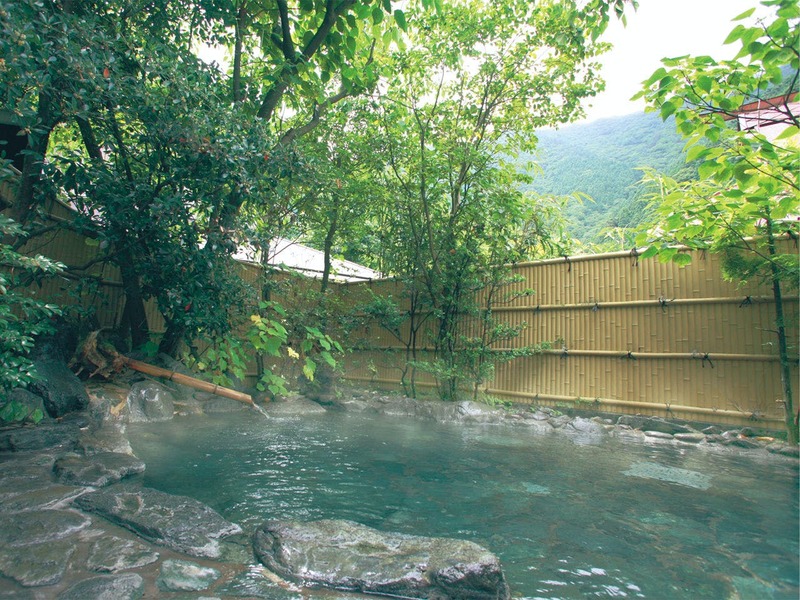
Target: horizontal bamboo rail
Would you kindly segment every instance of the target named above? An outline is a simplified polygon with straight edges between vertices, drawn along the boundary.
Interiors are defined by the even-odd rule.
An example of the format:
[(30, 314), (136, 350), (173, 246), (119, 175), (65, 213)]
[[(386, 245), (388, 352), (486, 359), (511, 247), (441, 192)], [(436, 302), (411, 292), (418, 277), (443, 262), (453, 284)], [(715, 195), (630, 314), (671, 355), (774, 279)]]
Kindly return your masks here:
[[(566, 304), (527, 306), (500, 306), (492, 307), (492, 312), (532, 312), (585, 309), (594, 310), (613, 308), (656, 307), (666, 308), (673, 306), (710, 305), (719, 304), (741, 304), (745, 306), (749, 304), (774, 302), (774, 298), (764, 296), (752, 297), (748, 296), (743, 298), (737, 297), (697, 298), (684, 298), (610, 302), (590, 302), (574, 304)], [(795, 302), (800, 301), (798, 297), (787, 296), (783, 302)]]
[[(711, 416), (727, 416), (739, 418), (750, 416), (746, 412), (730, 410), (681, 405), (666, 403), (661, 404), (636, 401), (621, 400), (608, 398), (584, 398), (568, 396), (511, 391), (491, 388), (487, 388), (485, 392), (492, 395), (523, 398), (533, 400), (541, 400), (553, 402), (580, 402), (588, 404), (614, 406), (626, 408), (634, 408), (654, 410), (663, 410), (667, 412), (681, 412), (692, 414)], [(760, 416), (754, 420), (778, 424), (783, 424), (783, 419), (777, 417)]]
[[(539, 354), (563, 357), (592, 357), (615, 358), (633, 360), (646, 359), (688, 360), (725, 361), (766, 362), (777, 362), (781, 359), (778, 355), (756, 354), (714, 353), (705, 353), (701, 352), (687, 353), (643, 352), (569, 349), (549, 349), (541, 351), (533, 355)], [(401, 346), (375, 346), (375, 347), (353, 350), (366, 352), (381, 351), (399, 352), (407, 350)], [(512, 352), (520, 349), (508, 348), (494, 348), (489, 351), (495, 353), (506, 352)], [(434, 352), (433, 347), (423, 347), (416, 350), (422, 352)], [(796, 363), (799, 359), (794, 357), (791, 362)]]

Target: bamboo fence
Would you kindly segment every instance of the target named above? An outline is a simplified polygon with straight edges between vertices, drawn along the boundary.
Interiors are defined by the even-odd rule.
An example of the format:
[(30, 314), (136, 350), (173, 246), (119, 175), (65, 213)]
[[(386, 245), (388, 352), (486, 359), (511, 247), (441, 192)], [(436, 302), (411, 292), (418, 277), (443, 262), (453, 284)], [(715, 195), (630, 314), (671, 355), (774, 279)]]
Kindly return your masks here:
[[(640, 261), (635, 253), (623, 252), (539, 261), (518, 265), (513, 271), (522, 280), (509, 287), (518, 297), (492, 310), (495, 317), (510, 325), (524, 327), (520, 336), (500, 350), (545, 343), (552, 349), (496, 365), (495, 377), (483, 387), (483, 393), (519, 403), (583, 408), (592, 410), (662, 416), (737, 425), (753, 424), (780, 429), (783, 421), (782, 394), (771, 286), (752, 284), (743, 286), (724, 280), (719, 256), (694, 251), (692, 263), (683, 267), (650, 259)], [(381, 387), (398, 388), (406, 354), (405, 346), (374, 322), (353, 333), (350, 340), (356, 349), (345, 358), (345, 378)], [(368, 287), (377, 295), (391, 295), (402, 302), (402, 292), (395, 282), (354, 283), (340, 287), (345, 295), (363, 299)], [(792, 354), (794, 358), (793, 381), (797, 391), (798, 296), (785, 297)], [(424, 389), (436, 383), (423, 373), (417, 385)], [(423, 343), (417, 359), (430, 359), (432, 350)], [(782, 252), (798, 252), (792, 241), (784, 241)], [(420, 332), (419, 340), (430, 339), (431, 323)], [(398, 333), (407, 340), (408, 328)], [(533, 295), (521, 294), (526, 289), (535, 290)]]
[[(513, 268), (520, 281), (510, 286), (509, 292), (535, 291), (493, 308), (493, 316), (510, 325), (525, 327), (519, 337), (507, 343), (508, 349), (545, 343), (552, 349), (497, 365), (494, 378), (482, 387), (482, 393), (520, 403), (591, 408), (602, 411), (664, 416), (738, 425), (752, 423), (780, 429), (782, 422), (781, 388), (771, 287), (754, 284), (739, 286), (723, 279), (719, 256), (697, 252), (687, 267), (640, 259), (634, 254), (623, 252), (530, 262)], [(61, 228), (30, 241), (23, 249), (27, 254), (42, 254), (80, 270), (44, 282), (30, 292), (38, 297), (93, 313), (101, 327), (117, 328), (121, 323), (124, 300), (118, 269), (108, 262), (97, 261), (99, 245), (93, 240)], [(401, 340), (408, 338), (407, 323), (395, 335), (364, 317), (347, 335), (352, 350), (342, 359), (344, 378), (357, 384), (397, 389), (409, 356)], [(401, 286), (396, 281), (380, 281), (333, 284), (342, 305), (353, 313), (373, 295), (394, 297), (403, 311), (409, 308)], [(795, 389), (797, 395), (798, 297), (794, 293), (786, 298)], [(416, 360), (431, 359), (431, 349), (425, 346), (435, 322), (429, 318), (420, 331)], [(288, 288), (272, 296), (290, 310), (303, 298), (297, 289)], [(152, 300), (146, 307), (151, 332), (162, 333), (165, 324)], [(241, 276), (252, 283), (260, 281), (260, 266), (244, 262)], [(55, 203), (47, 209), (54, 220), (70, 218), (68, 207)], [(436, 385), (432, 377), (419, 373), (418, 388), (425, 389)], [(798, 252), (793, 241), (782, 242), (782, 252)]]

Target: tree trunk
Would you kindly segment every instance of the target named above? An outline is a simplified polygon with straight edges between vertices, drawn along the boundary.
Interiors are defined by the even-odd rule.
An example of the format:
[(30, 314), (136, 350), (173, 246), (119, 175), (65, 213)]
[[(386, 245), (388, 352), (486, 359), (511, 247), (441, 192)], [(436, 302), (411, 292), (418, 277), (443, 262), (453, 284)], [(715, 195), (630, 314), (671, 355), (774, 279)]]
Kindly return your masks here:
[(332, 249), (338, 225), (338, 205), (335, 209), (328, 228), (324, 242), (324, 265), (323, 269), (321, 287), (320, 291), (324, 294), (328, 290), (331, 267), (331, 257)]
[(34, 206), (36, 189), (41, 181), (42, 169), (51, 131), (58, 121), (54, 110), (52, 97), (46, 89), (39, 93), (39, 102), (37, 110), (37, 119), (39, 124), (32, 129), (29, 135), (29, 141), (24, 158), (20, 180), (14, 204), (9, 212), (9, 217), (13, 220), (22, 225), (26, 223)]
[(185, 326), (174, 321), (169, 321), (165, 332), (159, 345), (159, 352), (167, 355), (171, 357), (176, 358), (178, 350), (186, 332)]
[[(118, 257), (116, 261), (119, 266), (126, 300), (123, 315), (123, 325), (130, 333), (132, 349), (140, 348), (149, 341), (149, 330), (142, 292), (138, 275), (134, 267), (135, 261), (129, 249), (128, 234), (123, 227), (112, 226), (113, 233), (117, 241)], [(100, 162), (105, 161), (90, 122), (83, 118), (77, 117), (77, 121), (84, 145), (90, 158), (95, 161)], [(132, 184), (132, 173), (127, 171), (128, 181)]]
[[(787, 431), (787, 438), (790, 443), (798, 444), (798, 428), (800, 420), (800, 415), (796, 414), (794, 407), (792, 386), (791, 365), (788, 354), (785, 320), (779, 269), (774, 260), (770, 261), (771, 276), (775, 306), (775, 316), (777, 329), (781, 378), (783, 390), (783, 400), (785, 411), (785, 423)], [(773, 233), (772, 220), (767, 218), (767, 229), (769, 253), (771, 259), (776, 256), (777, 250)]]

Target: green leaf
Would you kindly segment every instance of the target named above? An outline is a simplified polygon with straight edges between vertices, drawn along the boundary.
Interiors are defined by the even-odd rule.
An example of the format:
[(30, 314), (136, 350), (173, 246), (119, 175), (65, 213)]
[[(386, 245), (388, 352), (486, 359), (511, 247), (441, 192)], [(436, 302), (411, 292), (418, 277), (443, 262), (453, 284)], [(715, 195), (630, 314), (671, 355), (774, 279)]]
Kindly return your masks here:
[(302, 369), (304, 375), (309, 381), (313, 381), (316, 369), (316, 364), (310, 359), (306, 357), (305, 363)]
[(680, 266), (686, 266), (692, 262), (692, 257), (690, 253), (686, 252), (678, 252), (672, 257), (672, 261), (676, 264)]
[(751, 7), (753, 8), (748, 9), (731, 20), (734, 21), (738, 21), (743, 20), (747, 18), (751, 15), (752, 15), (755, 10), (755, 7)]
[(394, 18), (398, 25), (403, 31), (407, 31), (407, 25), (405, 15), (403, 11), (397, 8), (394, 12)]

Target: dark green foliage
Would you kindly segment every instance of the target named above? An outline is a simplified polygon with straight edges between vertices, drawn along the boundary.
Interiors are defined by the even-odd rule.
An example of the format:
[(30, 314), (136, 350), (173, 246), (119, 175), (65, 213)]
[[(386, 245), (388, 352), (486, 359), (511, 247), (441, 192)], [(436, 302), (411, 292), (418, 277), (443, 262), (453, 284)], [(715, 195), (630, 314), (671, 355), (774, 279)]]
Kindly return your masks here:
[(588, 195), (592, 200), (572, 200), (567, 207), (567, 215), (570, 222), (568, 232), (583, 243), (602, 242), (603, 230), (610, 228), (631, 228), (641, 224), (648, 214), (643, 197), (646, 191), (641, 184), (642, 173), (638, 168), (647, 167), (675, 176), (684, 165), (683, 142), (672, 122), (665, 123), (653, 114), (638, 113), (626, 116), (603, 119), (589, 123), (571, 125), (558, 130), (549, 129), (538, 132), (539, 144), (538, 153), (521, 157), (525, 161), (533, 160), (541, 167), (542, 173), (536, 175), (530, 187), (539, 193), (562, 196), (578, 193)]
[[(52, 331), (50, 319), (60, 314), (60, 310), (57, 306), (39, 301), (28, 294), (25, 288), (45, 277), (59, 272), (63, 266), (42, 256), (29, 257), (20, 255), (12, 246), (0, 241), (0, 319), (0, 396), (17, 387), (25, 387), (37, 377), (34, 365), (29, 358), (36, 336)], [(22, 230), (18, 225), (0, 214), (0, 240), (8, 236), (22, 235)], [(0, 420), (16, 420), (17, 407), (10, 402), (0, 413)]]

